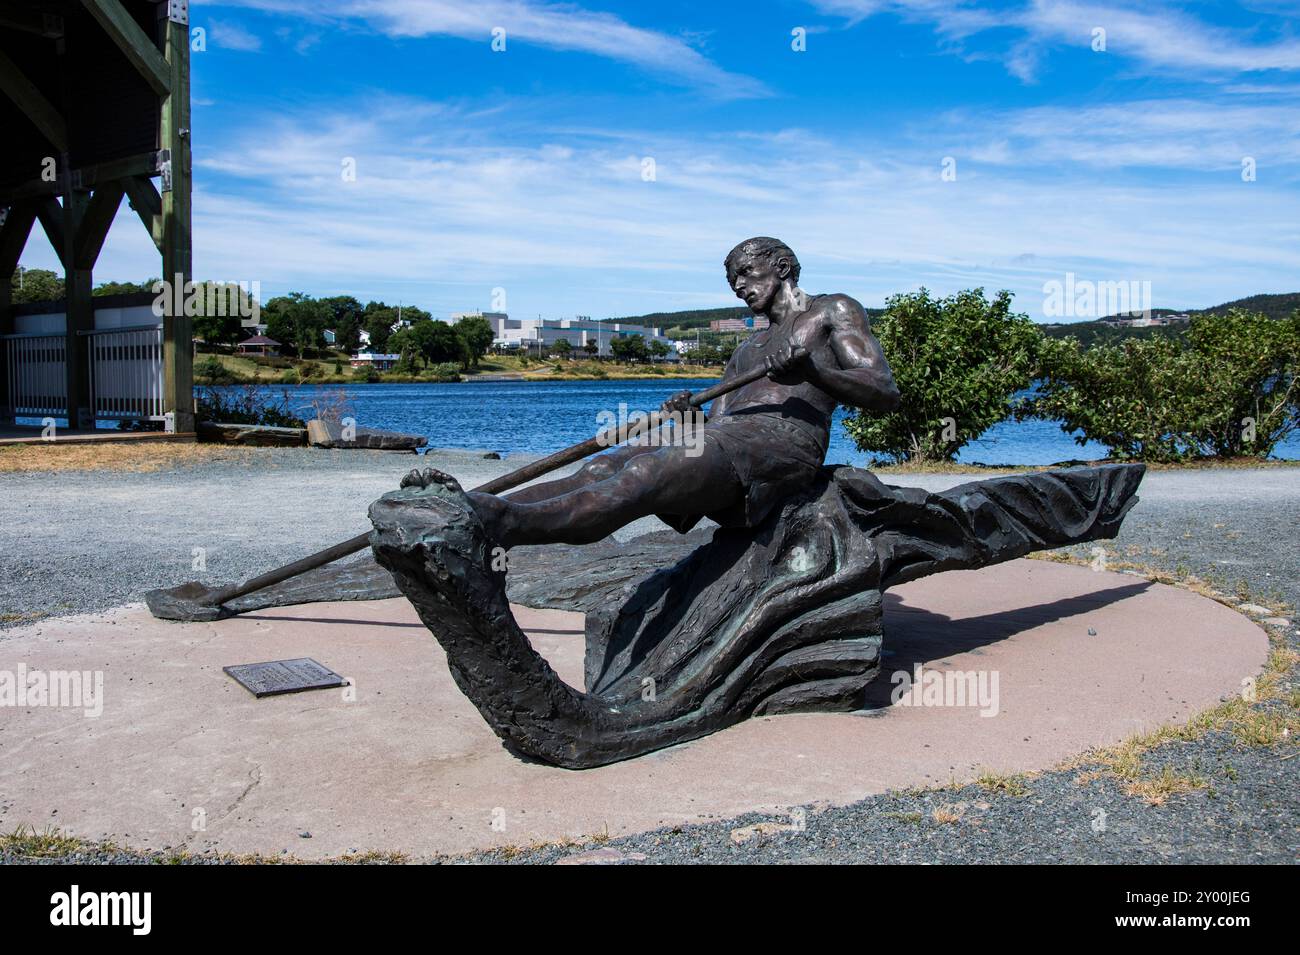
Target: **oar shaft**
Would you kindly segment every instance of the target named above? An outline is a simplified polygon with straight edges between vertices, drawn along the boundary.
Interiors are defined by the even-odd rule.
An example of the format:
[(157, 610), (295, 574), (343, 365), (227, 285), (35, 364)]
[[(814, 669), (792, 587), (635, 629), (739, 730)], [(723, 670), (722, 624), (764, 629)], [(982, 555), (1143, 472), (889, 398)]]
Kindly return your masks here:
[[(215, 591), (208, 599), (215, 606), (277, 584), (364, 549), (370, 541), (367, 532), (246, 581)], [(478, 492), (495, 494), (518, 486), (559, 468), (621, 443), (627, 437), (614, 428), (473, 488)], [(714, 399), (766, 376), (766, 369), (760, 366), (745, 373), (723, 381), (692, 396), (690, 405), (698, 408)], [(640, 429), (643, 434), (662, 425), (663, 418), (658, 411), (650, 414), (650, 423)]]

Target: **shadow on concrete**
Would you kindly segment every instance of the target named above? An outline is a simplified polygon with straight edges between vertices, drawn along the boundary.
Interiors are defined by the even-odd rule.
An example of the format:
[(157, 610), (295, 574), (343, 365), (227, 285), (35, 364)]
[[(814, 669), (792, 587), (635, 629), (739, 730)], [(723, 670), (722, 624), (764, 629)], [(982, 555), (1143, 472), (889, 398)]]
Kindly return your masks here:
[[(887, 592), (884, 602), (884, 650), (880, 677), (867, 688), (863, 709), (870, 711), (890, 706), (893, 687), (888, 675), (900, 670), (911, 672), (913, 667), (962, 653), (979, 653), (980, 648), (1042, 625), (1095, 610), (1139, 595), (1151, 586), (1150, 580), (1077, 596), (982, 616), (956, 619), (920, 608), (907, 606), (901, 597)], [(1080, 638), (1087, 641), (1086, 629), (1080, 628)]]
[(379, 621), (371, 619), (330, 618), (320, 617), (268, 616), (251, 613), (239, 614), (241, 619), (271, 622), (285, 622), (292, 621), (313, 624), (323, 624), (372, 627), (386, 627), (426, 629), (422, 623), (418, 621), (409, 622), (397, 621)]

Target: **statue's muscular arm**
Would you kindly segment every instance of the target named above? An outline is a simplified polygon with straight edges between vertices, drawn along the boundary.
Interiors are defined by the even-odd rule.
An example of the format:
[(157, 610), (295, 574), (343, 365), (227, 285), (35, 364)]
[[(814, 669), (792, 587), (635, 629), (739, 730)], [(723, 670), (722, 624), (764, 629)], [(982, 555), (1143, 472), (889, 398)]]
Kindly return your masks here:
[(814, 359), (806, 362), (799, 370), (809, 380), (844, 405), (887, 413), (898, 406), (900, 395), (878, 341), (870, 330), (866, 316), (860, 304), (848, 296), (834, 295), (817, 304), (820, 311), (815, 328), (828, 338), (827, 345), (835, 360), (835, 365)]

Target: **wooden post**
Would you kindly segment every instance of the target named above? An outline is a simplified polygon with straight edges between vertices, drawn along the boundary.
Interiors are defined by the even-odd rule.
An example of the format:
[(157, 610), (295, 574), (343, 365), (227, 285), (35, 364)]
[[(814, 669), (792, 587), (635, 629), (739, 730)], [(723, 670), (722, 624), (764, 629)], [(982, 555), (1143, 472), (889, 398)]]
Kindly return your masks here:
[[(189, 85), (189, 35), (187, 9), (181, 4), (166, 4), (163, 9), (171, 11), (162, 25), (166, 32), (164, 53), (170, 76), (170, 91), (162, 103), (160, 145), (167, 153), (170, 168), (164, 167), (162, 200), (163, 250), (163, 280), (173, 284), (171, 301), (180, 301), (186, 284), (192, 280), (190, 106)], [(169, 309), (164, 318), (164, 412), (170, 415), (168, 428), (176, 432), (194, 432), (192, 320), (184, 314), (169, 314), (175, 309)]]
[(89, 339), (79, 332), (94, 330), (92, 289), (93, 285), (92, 268), (77, 260), (76, 243), (90, 198), (89, 190), (71, 188), (63, 201), (63, 223), (66, 311), (65, 335), (67, 415), (69, 429), (94, 428), (94, 417), (90, 387)]
[(14, 332), (14, 322), (12, 308), (12, 278), (35, 221), (35, 210), (32, 203), (15, 203), (3, 212), (4, 221), (0, 225), (0, 423), (11, 423), (15, 420), (14, 409), (10, 401), (8, 374), (8, 344), (1, 337)]

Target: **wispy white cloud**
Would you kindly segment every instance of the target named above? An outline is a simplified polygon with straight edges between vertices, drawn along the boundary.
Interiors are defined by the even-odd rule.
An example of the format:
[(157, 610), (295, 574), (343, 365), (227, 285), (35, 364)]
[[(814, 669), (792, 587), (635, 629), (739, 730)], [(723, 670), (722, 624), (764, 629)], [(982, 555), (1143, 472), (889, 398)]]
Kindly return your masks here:
[(1178, 99), (1152, 99), (1082, 107), (1034, 107), (1014, 110), (952, 111), (941, 117), (927, 134), (942, 137), (972, 159), (993, 164), (1033, 168), (1091, 167), (1115, 169), (1134, 168), (1211, 172), (1238, 167), (1245, 156), (1288, 169), (1287, 175), (1293, 178), (1295, 165), (1300, 163), (1300, 125), (1291, 104), (1265, 104), (1234, 99), (1225, 102)]
[(286, 14), (322, 21), (357, 21), (391, 37), (451, 36), (489, 44), (495, 28), (503, 30), (507, 56), (512, 43), (534, 44), (560, 50), (578, 51), (628, 63), (641, 69), (727, 98), (747, 98), (768, 95), (767, 87), (758, 79), (724, 70), (681, 37), (633, 25), (622, 18), (606, 12), (588, 10), (572, 4), (539, 2), (530, 0), (336, 0), (218, 0), (221, 4)]
[[(1210, 72), (1216, 78), (1226, 74), (1300, 70), (1300, 41), (1284, 28), (1283, 13), (1276, 11), (1279, 38), (1262, 38), (1256, 33), (1217, 26), (1164, 4), (1144, 3), (1139, 7), (1071, 0), (1031, 0), (994, 9), (977, 6), (969, 0), (811, 0), (817, 9), (855, 24), (876, 15), (889, 13), (908, 21), (930, 24), (941, 37), (953, 43), (1000, 28), (1010, 28), (1016, 35), (1000, 54), (1010, 73), (1028, 82), (1037, 77), (1044, 55), (1055, 46), (1092, 47), (1096, 27), (1105, 31), (1105, 52), (1151, 69), (1190, 74)], [(981, 59), (986, 53), (962, 48), (964, 55)]]
[(206, 26), (208, 37), (214, 48), (250, 52), (259, 52), (262, 48), (262, 39), (237, 22), (213, 19)]
[[(811, 290), (845, 290), (875, 304), (890, 293), (923, 284), (944, 292), (974, 285), (1013, 288), (1030, 314), (1039, 313), (1042, 282), (1067, 270), (1099, 280), (1151, 280), (1160, 306), (1206, 305), (1290, 282), (1300, 269), (1300, 197), (1262, 157), (1260, 182), (1244, 183), (1223, 157), (1203, 151), (1203, 117), (1186, 103), (1159, 114), (1147, 103), (1070, 114), (1041, 109), (962, 117), (952, 114), (887, 142), (825, 141), (800, 130), (684, 137), (616, 132), (512, 135), (507, 116), (478, 117), (451, 105), (382, 97), (330, 113), (251, 117), (247, 135), (197, 153), (196, 270), (200, 275), (260, 280), (266, 290), (344, 291), (415, 302), (440, 314), (486, 303), (493, 287), (507, 288), (509, 309), (525, 314), (620, 314), (727, 302), (720, 257), (746, 234), (778, 234), (799, 250)], [(1227, 111), (1221, 135), (1250, 138), (1278, 131), (1276, 114)], [(1166, 177), (1127, 175), (1125, 166), (1145, 163), (1152, 143), (1163, 143)], [(957, 182), (941, 181), (941, 158), (951, 151), (958, 159)], [(1285, 142), (1292, 177), (1300, 156), (1294, 131)], [(356, 181), (341, 175), (345, 156), (356, 160)], [(645, 178), (647, 156), (654, 159), (654, 179)]]

